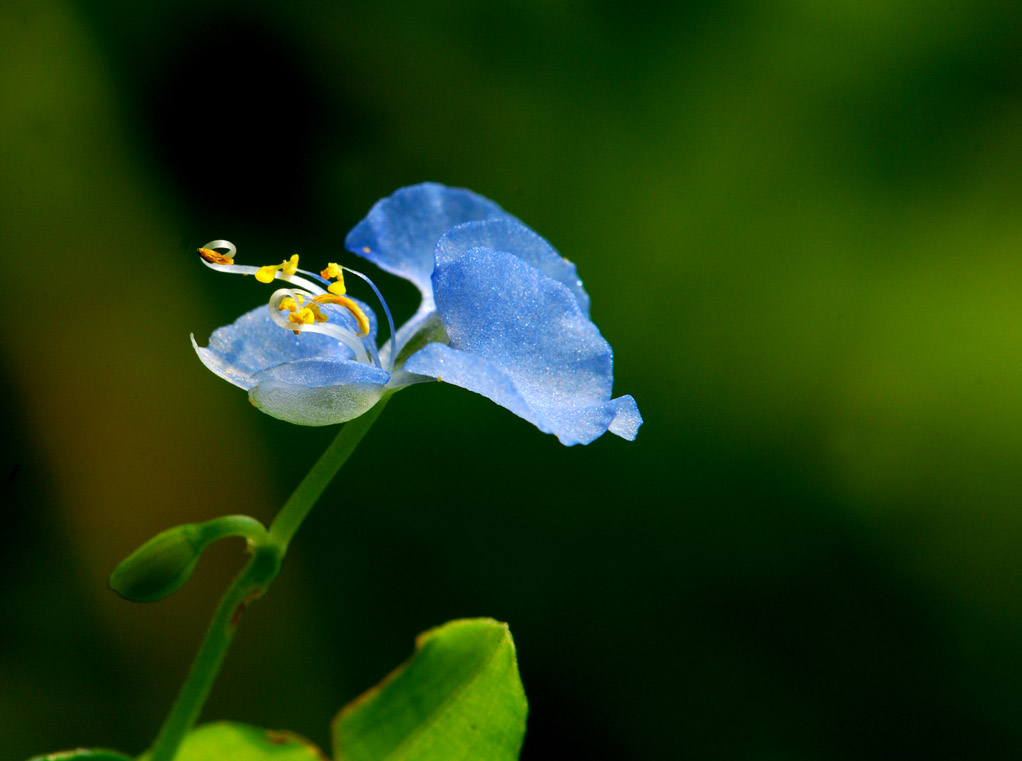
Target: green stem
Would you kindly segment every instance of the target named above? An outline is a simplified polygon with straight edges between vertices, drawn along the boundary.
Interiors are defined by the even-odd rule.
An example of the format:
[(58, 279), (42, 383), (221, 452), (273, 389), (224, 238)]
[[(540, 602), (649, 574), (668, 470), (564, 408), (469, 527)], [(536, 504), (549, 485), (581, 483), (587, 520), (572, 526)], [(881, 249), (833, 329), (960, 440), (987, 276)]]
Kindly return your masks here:
[(184, 684), (152, 747), (149, 761), (173, 761), (182, 742), (197, 720), (234, 635), (240, 615), (248, 603), (264, 594), (278, 573), (291, 539), (322, 493), (379, 416), (390, 397), (390, 391), (366, 414), (345, 424), (334, 440), (294, 491), (271, 525), (268, 535), (262, 541), (249, 539), (253, 549), (252, 557), (228, 590), (216, 611)]
[(194, 526), (200, 536), (204, 546), (217, 540), (229, 537), (245, 537), (251, 546), (257, 546), (266, 541), (267, 529), (257, 520), (247, 515), (227, 515)]
[(338, 435), (304, 478), (278, 513), (269, 530), (269, 541), (280, 547), (283, 556), (293, 536), (325, 489), (382, 412), (394, 390), (386, 393), (375, 406), (361, 416), (346, 423)]
[(154, 744), (149, 761), (172, 761), (185, 737), (193, 726), (207, 697), (235, 633), (240, 614), (248, 602), (261, 594), (268, 586), (279, 569), (280, 558), (273, 549), (259, 548), (228, 590), (216, 611), (184, 684)]

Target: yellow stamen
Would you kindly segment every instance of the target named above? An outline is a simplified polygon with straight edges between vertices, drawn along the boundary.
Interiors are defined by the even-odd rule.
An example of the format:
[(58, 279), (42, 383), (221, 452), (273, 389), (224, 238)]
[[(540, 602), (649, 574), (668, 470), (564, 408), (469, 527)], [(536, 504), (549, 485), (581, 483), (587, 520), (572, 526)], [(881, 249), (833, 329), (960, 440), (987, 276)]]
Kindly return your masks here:
[(328, 286), (328, 291), (337, 295), (344, 295), (346, 291), (343, 274), (343, 268), (335, 263), (329, 263), (327, 267), (320, 272), (321, 276), (325, 279), (332, 279), (336, 278), (336, 282)]
[(299, 293), (297, 296), (297, 301), (293, 298), (289, 296), (282, 299), (278, 306), (278, 310), (281, 311), (287, 310), (292, 312), (298, 309), (303, 303), (303, 298)]
[(290, 310), (288, 321), (296, 326), (292, 331), (295, 335), (300, 335), (301, 331), (301, 326), (315, 323), (315, 316), (311, 309), (307, 307), (303, 308)]
[(289, 311), (288, 321), (297, 326), (293, 331), (296, 335), (300, 335), (300, 326), (329, 321), (327, 316), (321, 311), (319, 304), (314, 301), (303, 307), (304, 299), (301, 294), (296, 294), (294, 299), (289, 296), (282, 299), (278, 305), (278, 311)]
[(370, 329), (369, 320), (365, 314), (355, 302), (346, 296), (331, 293), (316, 296), (314, 301), (319, 304), (334, 304), (342, 307), (348, 310), (355, 319), (358, 325), (361, 337), (368, 336)]
[(235, 263), (233, 259), (212, 249), (204, 248), (199, 248), (198, 251), (199, 255), (206, 261), (213, 264), (224, 265)]
[(329, 318), (320, 309), (317, 303), (313, 301), (308, 304), (303, 311), (308, 311), (313, 314), (316, 322), (326, 322)]
[(293, 254), (289, 259), (284, 261), (279, 265), (270, 265), (262, 267), (255, 273), (255, 277), (259, 282), (266, 283), (272, 282), (275, 278), (278, 271), (282, 271), (286, 275), (296, 275), (299, 258), (297, 254)]
[(311, 309), (307, 307), (291, 311), (288, 318), (289, 322), (299, 325), (310, 325), (316, 323), (315, 315)]

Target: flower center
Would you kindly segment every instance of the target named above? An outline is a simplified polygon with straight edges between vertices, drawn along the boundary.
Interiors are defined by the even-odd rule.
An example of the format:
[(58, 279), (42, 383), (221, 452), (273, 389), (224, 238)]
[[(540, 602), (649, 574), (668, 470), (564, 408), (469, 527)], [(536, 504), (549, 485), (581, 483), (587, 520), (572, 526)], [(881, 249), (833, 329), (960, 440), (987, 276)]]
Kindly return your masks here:
[[(304, 331), (322, 333), (331, 336), (352, 350), (356, 360), (382, 367), (376, 345), (369, 336), (371, 327), (368, 317), (357, 302), (345, 295), (344, 270), (366, 281), (380, 301), (393, 337), (394, 325), (388, 306), (377, 288), (367, 276), (332, 262), (318, 274), (298, 269), (299, 256), (295, 254), (278, 265), (255, 267), (235, 264), (236, 247), (228, 241), (216, 240), (208, 243), (197, 251), (205, 264), (219, 271), (254, 275), (259, 282), (266, 283), (281, 280), (298, 288), (285, 288), (274, 292), (269, 301), (270, 315), (274, 323), (299, 335)], [(346, 311), (354, 321), (354, 325), (339, 323), (320, 308), (325, 305), (337, 306)]]
[(311, 325), (328, 321), (328, 316), (324, 315), (315, 301), (311, 301), (308, 305), (304, 305), (304, 296), (297, 291), (293, 297), (289, 296), (282, 299), (277, 306), (279, 312), (288, 311), (288, 322), (295, 325), (293, 331), (296, 336), (300, 334), (302, 325)]
[(295, 292), (294, 297), (286, 296), (277, 304), (278, 311), (289, 311), (288, 321), (298, 326), (292, 330), (296, 335), (300, 333), (300, 325), (311, 325), (328, 321), (329, 317), (320, 310), (320, 304), (334, 304), (345, 308), (355, 320), (359, 330), (358, 337), (363, 338), (368, 336), (370, 329), (368, 318), (358, 304), (348, 297), (330, 293), (317, 295), (305, 306), (302, 292)]

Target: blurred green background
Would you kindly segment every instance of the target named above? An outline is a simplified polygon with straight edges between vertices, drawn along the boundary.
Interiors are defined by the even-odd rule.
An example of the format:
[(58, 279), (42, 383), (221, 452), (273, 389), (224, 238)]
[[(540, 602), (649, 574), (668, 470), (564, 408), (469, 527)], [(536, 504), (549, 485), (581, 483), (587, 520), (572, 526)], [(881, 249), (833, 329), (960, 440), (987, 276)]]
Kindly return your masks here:
[[(380, 196), (424, 179), (473, 188), (518, 215), (579, 265), (598, 325), (616, 350), (616, 393), (633, 393), (647, 421), (633, 444), (612, 437), (569, 450), (483, 398), (438, 383), (399, 395), (309, 519), (270, 595), (249, 611), (204, 715), (299, 731), (325, 747), (330, 716), (410, 654), (414, 634), (454, 617), (490, 615), (511, 623), (532, 708), (523, 759), (1022, 758), (1022, 257), (1022, 5), (1009, 2), (568, 2), (112, 2), (5, 0), (0, 7), (0, 270), (9, 308), (2, 335), (4, 472), (0, 622), (0, 760), (83, 744), (142, 751), (167, 711), (217, 599), (240, 562), (240, 545), (215, 546), (187, 588), (159, 605), (130, 605), (106, 590), (105, 577), (122, 556), (166, 526), (244, 511), (267, 522), (334, 432), (293, 427), (254, 412), (243, 393), (206, 372), (188, 345), (267, 297), (248, 283), (201, 268), (193, 249), (213, 237), (234, 240), (245, 263), (272, 263), (297, 250), (313, 265), (340, 257), (345, 234)], [(415, 307), (411, 286), (381, 275), (378, 280), (401, 319)]]

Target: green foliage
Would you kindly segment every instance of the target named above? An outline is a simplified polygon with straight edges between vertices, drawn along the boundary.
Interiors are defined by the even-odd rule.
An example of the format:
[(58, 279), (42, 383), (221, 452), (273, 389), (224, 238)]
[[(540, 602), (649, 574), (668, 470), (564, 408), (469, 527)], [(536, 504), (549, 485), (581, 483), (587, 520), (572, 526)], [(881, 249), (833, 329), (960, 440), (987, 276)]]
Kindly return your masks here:
[(76, 749), (32, 758), (28, 761), (132, 761), (129, 757), (111, 751), (101, 750)]
[[(456, 620), (418, 635), (414, 656), (380, 683), (347, 706), (336, 717), (333, 728), (335, 761), (513, 761), (518, 758), (524, 736), (527, 704), (518, 672), (515, 647), (507, 625), (490, 619)], [(327, 761), (324, 753), (305, 739), (289, 732), (273, 731), (233, 722), (203, 724), (186, 737), (174, 761)], [(108, 751), (78, 750), (33, 758), (29, 761), (132, 761), (128, 757)], [(151, 755), (147, 751), (137, 761), (148, 761)]]
[(343, 709), (334, 722), (334, 752), (336, 761), (455, 761), (461, 759), (484, 759), (494, 761), (517, 759), (524, 735), (527, 704), (518, 673), (514, 644), (507, 626), (488, 618), (453, 621), (419, 635), (413, 657), (381, 683)]
[[(229, 722), (218, 722), (200, 726), (187, 736), (174, 761), (325, 761), (325, 755), (307, 740), (293, 733), (267, 730), (239, 723)], [(146, 761), (148, 753), (138, 760)]]

